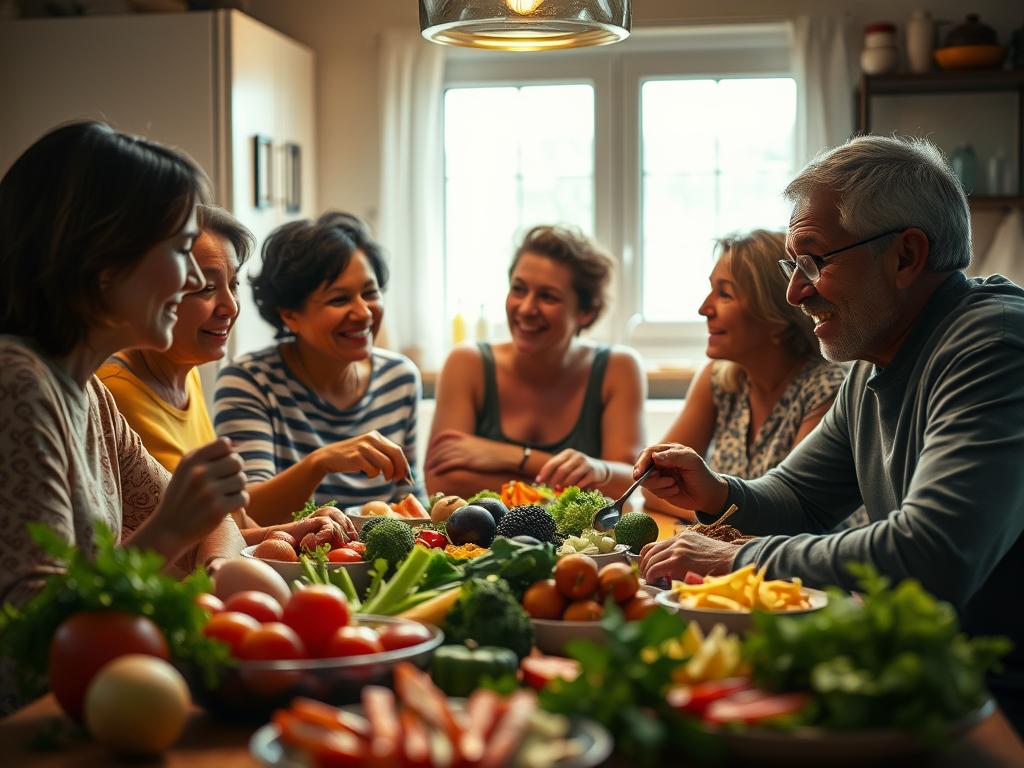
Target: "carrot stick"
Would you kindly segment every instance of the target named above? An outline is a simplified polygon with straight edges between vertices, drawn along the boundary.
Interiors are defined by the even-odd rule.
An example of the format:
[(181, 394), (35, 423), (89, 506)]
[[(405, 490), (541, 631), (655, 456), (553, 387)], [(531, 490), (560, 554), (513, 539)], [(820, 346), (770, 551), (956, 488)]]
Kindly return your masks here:
[(362, 739), (370, 739), (371, 733), (369, 721), (364, 717), (337, 708), (319, 701), (302, 697), (298, 697), (292, 701), (290, 712), (298, 718), (309, 723), (333, 730), (346, 731)]
[(461, 741), (462, 729), (451, 710), (446, 696), (433, 683), (427, 673), (423, 672), (409, 662), (399, 662), (393, 669), (395, 689), (401, 702), (418, 715), (427, 725), (435, 728), (446, 735), (452, 744), (453, 749), (457, 749)]
[(416, 716), (410, 709), (402, 708), (399, 713), (404, 759), (404, 765), (410, 768), (427, 768), (431, 767), (430, 741), (428, 729)]
[(472, 693), (467, 702), (466, 718), (467, 726), (460, 745), (464, 765), (468, 767), (478, 765), (483, 758), (486, 742), (503, 713), (504, 701), (496, 692), (485, 689), (478, 689)]
[(537, 706), (536, 694), (530, 690), (518, 690), (509, 697), (507, 712), (496, 727), (486, 746), (484, 756), (479, 768), (500, 768), (518, 748), (529, 729), (531, 720)]
[(362, 702), (372, 733), (372, 739), (370, 743), (370, 754), (372, 765), (384, 768), (397, 768), (399, 761), (400, 726), (393, 692), (389, 689), (378, 686), (366, 686), (362, 692)]

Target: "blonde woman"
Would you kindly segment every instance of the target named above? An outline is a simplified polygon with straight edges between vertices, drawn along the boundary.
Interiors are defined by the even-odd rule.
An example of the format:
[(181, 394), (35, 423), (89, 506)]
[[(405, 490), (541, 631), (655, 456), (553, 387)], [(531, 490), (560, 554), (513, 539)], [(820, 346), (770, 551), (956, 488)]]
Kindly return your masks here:
[[(699, 310), (708, 322), (707, 356), (713, 360), (693, 379), (683, 409), (661, 442), (682, 443), (702, 454), (715, 471), (747, 479), (759, 477), (780, 462), (817, 424), (831, 404), (845, 376), (845, 368), (822, 359), (810, 319), (786, 301), (786, 282), (777, 265), (786, 255), (784, 234), (762, 230), (720, 239), (717, 246), (719, 257), (710, 277), (711, 290)], [(671, 505), (644, 490), (647, 508), (693, 520), (693, 513)]]

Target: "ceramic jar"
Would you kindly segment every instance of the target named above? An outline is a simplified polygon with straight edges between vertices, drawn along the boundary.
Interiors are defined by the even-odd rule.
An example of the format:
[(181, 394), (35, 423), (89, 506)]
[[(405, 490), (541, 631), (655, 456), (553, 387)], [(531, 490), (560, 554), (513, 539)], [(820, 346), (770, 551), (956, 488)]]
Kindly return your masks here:
[(922, 73), (930, 71), (934, 46), (935, 32), (934, 24), (927, 11), (917, 10), (912, 13), (906, 28), (906, 49), (908, 62), (911, 72)]
[(876, 75), (893, 71), (896, 67), (898, 60), (898, 52), (896, 46), (896, 30), (894, 24), (882, 22), (869, 25), (865, 27), (864, 45), (860, 61), (863, 72), (868, 75)]

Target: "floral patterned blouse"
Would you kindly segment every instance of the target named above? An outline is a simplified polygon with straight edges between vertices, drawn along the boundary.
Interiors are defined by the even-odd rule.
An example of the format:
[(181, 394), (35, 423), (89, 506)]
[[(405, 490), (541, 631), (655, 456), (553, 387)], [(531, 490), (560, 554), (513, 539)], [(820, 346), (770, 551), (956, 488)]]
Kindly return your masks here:
[(818, 358), (808, 362), (788, 386), (765, 420), (748, 451), (748, 435), (750, 427), (749, 382), (741, 375), (736, 392), (726, 391), (724, 387), (725, 366), (717, 363), (712, 368), (711, 384), (713, 401), (716, 408), (716, 423), (708, 458), (711, 469), (743, 479), (758, 478), (783, 460), (791, 451), (801, 424), (810, 412), (835, 398), (847, 371), (841, 366)]

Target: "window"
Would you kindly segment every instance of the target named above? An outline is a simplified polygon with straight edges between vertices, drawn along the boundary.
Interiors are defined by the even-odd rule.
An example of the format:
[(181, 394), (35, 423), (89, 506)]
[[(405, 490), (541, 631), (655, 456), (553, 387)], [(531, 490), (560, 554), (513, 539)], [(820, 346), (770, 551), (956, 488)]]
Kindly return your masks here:
[[(759, 228), (784, 229), (790, 212), (779, 194), (793, 174), (796, 89), (792, 78), (648, 80), (641, 87), (642, 316), (648, 321), (698, 321), (697, 311), (708, 289), (707, 277), (713, 265), (713, 242), (729, 232)], [(678, 279), (666, 280), (666, 275), (676, 275)]]
[(533, 224), (556, 222), (574, 224), (586, 232), (594, 232), (594, 93), (590, 84), (560, 84), (518, 87), (468, 87), (447, 89), (444, 102), (445, 128), (445, 287), (448, 309), (476, 317), (481, 306), (489, 324), (498, 327), (504, 324), (505, 274), (518, 237)]
[(790, 212), (780, 193), (795, 170), (796, 85), (789, 72), (789, 32), (786, 24), (656, 31), (637, 35), (614, 47), (557, 54), (506, 55), (454, 50), (446, 66), (447, 89), (444, 104), (446, 321), (457, 308), (471, 321), (482, 304), (493, 329), (504, 336), (505, 271), (516, 241), (530, 225), (542, 223), (572, 223), (598, 239), (617, 257), (619, 266), (610, 313), (591, 332), (604, 340), (636, 345), (650, 362), (690, 362), (703, 357), (705, 330), (697, 311), (706, 293), (715, 239), (737, 230), (785, 227)]

